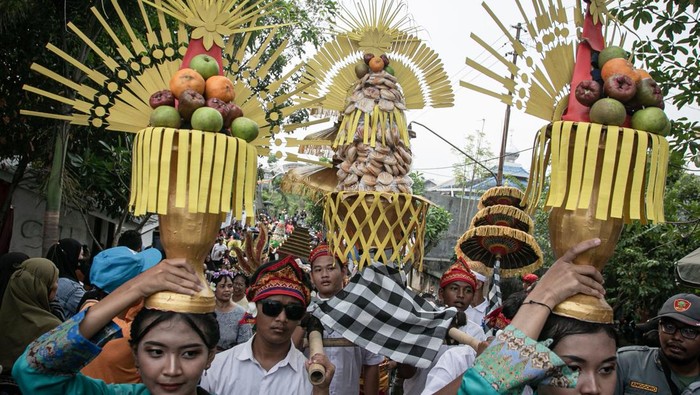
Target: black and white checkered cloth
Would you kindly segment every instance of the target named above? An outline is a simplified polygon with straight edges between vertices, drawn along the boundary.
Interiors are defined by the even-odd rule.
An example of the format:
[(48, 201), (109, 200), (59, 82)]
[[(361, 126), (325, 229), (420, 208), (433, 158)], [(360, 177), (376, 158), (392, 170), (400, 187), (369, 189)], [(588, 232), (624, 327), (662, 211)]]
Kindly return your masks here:
[(421, 368), (429, 367), (443, 342), (452, 319), (456, 313), (456, 309), (437, 310), (434, 306), (405, 287), (405, 273), (394, 265), (384, 265), (375, 263), (353, 276), (348, 285), (333, 298), (310, 305), (309, 311), (325, 325), (331, 328), (353, 343), (374, 353), (383, 355), (395, 361), (412, 365)]
[(500, 286), (500, 263), (497, 259), (493, 269), (493, 274), (491, 283), (491, 287), (488, 294), (489, 305), (485, 313), (487, 315), (502, 305), (502, 296)]

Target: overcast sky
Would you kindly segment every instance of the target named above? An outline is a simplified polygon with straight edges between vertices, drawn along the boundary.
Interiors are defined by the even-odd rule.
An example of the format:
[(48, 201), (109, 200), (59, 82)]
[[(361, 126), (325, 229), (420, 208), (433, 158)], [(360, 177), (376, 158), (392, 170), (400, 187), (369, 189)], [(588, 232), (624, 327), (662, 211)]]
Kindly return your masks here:
[[(485, 10), (480, 1), (464, 0), (406, 0), (408, 11), (415, 21), (415, 25), (421, 29), (418, 34), (440, 57), (451, 80), (455, 96), (455, 105), (451, 108), (413, 110), (407, 111), (407, 120), (420, 122), (457, 146), (462, 147), (466, 144), (466, 136), (483, 129), (487, 142), (495, 156), (499, 155), (506, 106), (497, 99), (472, 91), (459, 85), (460, 80), (494, 89), (499, 87), (478, 72), (465, 64), (466, 57), (470, 57), (501, 75), (509, 75), (508, 71), (490, 54), (469, 37), (471, 33), (475, 33), (509, 59), (511, 51), (510, 43)], [(412, 141), (414, 159), (413, 170), (422, 172), (426, 177), (440, 183), (452, 177), (451, 165), (462, 160), (463, 156), (453, 150), (445, 143), (420, 126), (413, 125), (418, 137)], [(526, 150), (531, 147), (536, 131), (547, 122), (531, 116), (513, 107), (511, 112), (508, 147), (518, 150)], [(488, 0), (487, 2), (505, 26), (509, 27), (524, 22), (514, 0)], [(531, 151), (522, 152), (517, 162), (529, 169)], [(524, 29), (521, 38), (526, 47), (533, 48), (534, 44)], [(529, 0), (521, 0), (529, 15), (533, 15)], [(574, 0), (564, 0), (564, 4), (573, 7)], [(497, 160), (485, 163), (494, 166)], [(699, 111), (691, 109), (696, 117)], [(510, 29), (511, 34), (515, 35), (515, 29)], [(674, 111), (670, 109), (669, 113), (673, 115)]]

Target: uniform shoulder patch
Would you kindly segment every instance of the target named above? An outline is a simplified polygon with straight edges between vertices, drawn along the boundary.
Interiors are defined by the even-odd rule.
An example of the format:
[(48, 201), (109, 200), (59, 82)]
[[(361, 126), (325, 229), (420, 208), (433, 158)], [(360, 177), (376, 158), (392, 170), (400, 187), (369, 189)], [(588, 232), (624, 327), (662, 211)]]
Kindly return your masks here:
[(632, 388), (638, 389), (650, 392), (657, 393), (658, 393), (658, 387), (648, 384), (635, 381), (630, 381), (629, 386)]

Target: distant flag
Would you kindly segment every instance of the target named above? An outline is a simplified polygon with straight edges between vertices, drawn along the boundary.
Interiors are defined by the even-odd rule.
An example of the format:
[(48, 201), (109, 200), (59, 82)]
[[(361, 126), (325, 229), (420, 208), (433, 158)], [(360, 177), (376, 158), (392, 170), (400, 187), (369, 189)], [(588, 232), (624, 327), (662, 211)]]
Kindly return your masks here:
[(405, 287), (406, 280), (405, 273), (393, 264), (389, 265), (374, 263), (352, 277), (348, 285), (334, 297), (326, 301), (319, 301), (310, 305), (309, 310), (326, 326), (341, 334), (347, 340), (374, 353), (383, 355), (395, 361), (412, 365), (421, 368), (429, 367), (445, 338), (456, 309), (437, 309), (427, 301)]

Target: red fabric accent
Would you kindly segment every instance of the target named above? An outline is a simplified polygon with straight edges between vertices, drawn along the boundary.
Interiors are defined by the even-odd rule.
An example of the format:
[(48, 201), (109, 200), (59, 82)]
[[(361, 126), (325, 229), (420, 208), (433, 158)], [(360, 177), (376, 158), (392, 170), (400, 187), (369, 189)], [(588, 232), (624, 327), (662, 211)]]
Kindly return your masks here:
[(476, 289), (476, 278), (469, 268), (464, 260), (458, 259), (458, 261), (447, 269), (441, 278), (439, 288), (443, 288), (450, 284), (454, 282), (460, 281), (468, 283), (472, 287), (472, 291)]
[(575, 89), (581, 81), (591, 79), (591, 55), (593, 50), (598, 51), (604, 49), (604, 41), (602, 33), (602, 23), (594, 24), (589, 5), (585, 15), (581, 42), (577, 46), (574, 70), (570, 86), (570, 92), (568, 105), (562, 116), (562, 120), (580, 122), (590, 122), (589, 113), (589, 108), (578, 102), (575, 97)]
[(326, 244), (321, 244), (312, 250), (309, 256), (309, 262), (312, 263), (317, 259), (324, 256), (332, 256), (328, 245)]
[(224, 75), (223, 70), (222, 52), (222, 48), (221, 48), (214, 44), (209, 51), (205, 49), (203, 43), (203, 39), (191, 39), (188, 45), (188, 47), (183, 59), (180, 69), (187, 68), (191, 59), (195, 56), (202, 54), (206, 54), (214, 57), (219, 65), (220, 75)]

